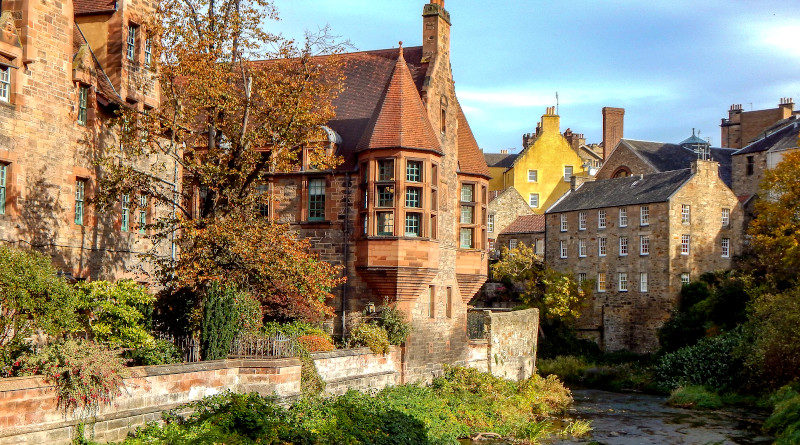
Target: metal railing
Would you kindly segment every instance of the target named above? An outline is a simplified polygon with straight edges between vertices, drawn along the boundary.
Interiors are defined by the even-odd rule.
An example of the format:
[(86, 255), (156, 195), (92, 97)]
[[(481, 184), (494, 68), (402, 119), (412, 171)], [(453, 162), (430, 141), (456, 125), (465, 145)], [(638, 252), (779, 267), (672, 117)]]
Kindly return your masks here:
[[(296, 357), (295, 340), (280, 333), (273, 337), (236, 337), (231, 343), (228, 355), (229, 358), (244, 359), (258, 359)], [(158, 333), (154, 336), (160, 339), (169, 341), (174, 344), (181, 354), (182, 362), (187, 363), (201, 362), (201, 347), (199, 339), (192, 337), (175, 337), (169, 334)]]

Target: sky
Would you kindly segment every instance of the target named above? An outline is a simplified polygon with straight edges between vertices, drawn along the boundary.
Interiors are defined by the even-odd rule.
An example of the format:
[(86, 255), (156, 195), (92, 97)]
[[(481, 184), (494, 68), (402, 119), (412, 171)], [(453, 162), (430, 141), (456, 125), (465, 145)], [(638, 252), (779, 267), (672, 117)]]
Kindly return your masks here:
[[(694, 127), (716, 147), (720, 142), (720, 119), (726, 116), (731, 104), (741, 104), (745, 110), (777, 107), (781, 97), (800, 98), (800, 0), (745, 0), (604, 0), (570, 1), (494, 0), (446, 0), (445, 6), (452, 16), (451, 60), (458, 97), (481, 148), (488, 152), (521, 148), (521, 134), (534, 131), (546, 107), (555, 105), (558, 92), (562, 133), (567, 127), (586, 136), (587, 142), (602, 142), (602, 106), (626, 108), (624, 134), (627, 138), (676, 143), (690, 136)], [(291, 38), (302, 38), (304, 32), (329, 25), (333, 33), (350, 41), (356, 51), (397, 47), (399, 40), (409, 47), (422, 44), (422, 9), (427, 0), (274, 0), (282, 20), (269, 24), (270, 30)]]

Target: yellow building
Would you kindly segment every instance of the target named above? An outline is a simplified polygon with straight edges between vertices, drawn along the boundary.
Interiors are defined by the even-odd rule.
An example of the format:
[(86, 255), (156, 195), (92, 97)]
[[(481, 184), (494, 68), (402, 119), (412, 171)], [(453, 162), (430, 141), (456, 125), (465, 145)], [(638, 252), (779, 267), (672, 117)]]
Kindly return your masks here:
[(548, 107), (546, 114), (542, 118), (535, 134), (523, 136), (523, 150), (517, 155), (505, 153), (496, 154), (490, 153), (484, 154), (492, 177), (489, 184), (490, 192), (498, 192), (512, 186), (522, 195), (537, 214), (541, 214), (570, 189), (571, 176), (582, 176), (586, 174), (582, 160), (572, 148), (567, 140), (560, 132), (560, 119), (553, 107)]

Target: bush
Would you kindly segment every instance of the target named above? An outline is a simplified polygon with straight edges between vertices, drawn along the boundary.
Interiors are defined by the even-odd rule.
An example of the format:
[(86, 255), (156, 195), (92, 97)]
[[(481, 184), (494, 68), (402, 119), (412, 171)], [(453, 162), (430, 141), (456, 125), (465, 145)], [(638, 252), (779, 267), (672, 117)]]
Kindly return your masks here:
[(240, 321), (240, 315), (237, 310), (236, 303), (237, 293), (235, 289), (224, 287), (215, 283), (209, 287), (203, 306), (203, 320), (201, 334), (201, 357), (205, 360), (219, 360), (227, 357), (234, 338), (241, 328)]
[(305, 322), (297, 321), (286, 323), (272, 322), (264, 323), (262, 330), (263, 335), (270, 336), (274, 336), (281, 333), (289, 337), (295, 338), (306, 335), (313, 335), (330, 337), (326, 332), (316, 325)]
[(360, 323), (352, 329), (350, 336), (350, 340), (354, 345), (370, 347), (371, 351), (377, 354), (384, 354), (388, 352), (390, 344), (386, 331), (379, 326), (368, 323)]
[(653, 382), (653, 376), (649, 365), (650, 357), (620, 351), (602, 355), (590, 361), (586, 357), (560, 356), (553, 359), (542, 359), (538, 361), (537, 367), (540, 374), (544, 376), (554, 375), (566, 382), (586, 387), (603, 389), (615, 391), (628, 390), (633, 390), (653, 392), (663, 392)]
[(130, 361), (127, 363), (131, 366), (147, 366), (167, 364), (178, 363), (182, 362), (182, 352), (170, 341), (161, 339), (157, 339), (151, 347), (144, 346), (139, 348), (126, 351), (122, 356)]
[(773, 411), (769, 418), (765, 421), (764, 426), (765, 431), (775, 435), (777, 445), (791, 445), (800, 443), (800, 394), (796, 389), (789, 386), (785, 386), (778, 391), (771, 397), (771, 401), (774, 405)]
[(123, 280), (114, 283), (106, 281), (83, 282), (75, 285), (78, 292), (78, 308), (82, 311), (80, 318), (90, 339), (113, 348), (154, 348), (155, 340), (148, 331), (154, 298), (141, 286), (131, 280)]
[(67, 341), (50, 345), (37, 354), (25, 357), (22, 366), (22, 373), (28, 375), (42, 374), (47, 382), (54, 385), (58, 394), (58, 406), (68, 413), (78, 408), (86, 408), (92, 412), (101, 404), (108, 403), (119, 393), (124, 367), (123, 361), (117, 353), (98, 343), (87, 341), (66, 340)]
[(555, 375), (565, 381), (575, 383), (580, 382), (589, 366), (583, 358), (574, 356), (559, 356), (553, 359), (540, 359), (537, 364), (538, 371), (543, 376)]
[(792, 290), (780, 293), (762, 295), (756, 298), (753, 305), (753, 312), (752, 317), (755, 336), (752, 354), (748, 360), (749, 367), (759, 376), (761, 381), (774, 388), (800, 379), (800, 317), (800, 287)]
[(671, 390), (680, 386), (689, 385), (698, 385), (722, 390), (733, 387), (740, 382), (740, 378), (743, 362), (738, 351), (741, 346), (743, 337), (742, 333), (738, 330), (714, 337), (702, 339), (696, 344), (665, 355), (660, 359), (655, 368), (656, 381), (666, 390)]
[(370, 321), (383, 328), (386, 332), (390, 344), (395, 345), (400, 345), (404, 343), (411, 331), (411, 325), (407, 320), (404, 312), (396, 308), (386, 305), (382, 305), (378, 310), (376, 316), (372, 317)]
[(703, 386), (681, 386), (672, 391), (667, 403), (673, 406), (684, 408), (717, 409), (722, 407), (723, 403), (719, 395), (713, 392), (709, 391)]
[(326, 352), (335, 350), (335, 347), (328, 336), (316, 335), (303, 335), (296, 338), (301, 347), (310, 353), (317, 352)]
[(569, 324), (558, 321), (549, 322), (544, 319), (541, 327), (543, 334), (539, 339), (537, 355), (541, 358), (553, 359), (559, 356), (579, 356), (593, 359), (601, 356), (602, 352), (597, 343), (590, 340), (577, 338), (574, 328)]

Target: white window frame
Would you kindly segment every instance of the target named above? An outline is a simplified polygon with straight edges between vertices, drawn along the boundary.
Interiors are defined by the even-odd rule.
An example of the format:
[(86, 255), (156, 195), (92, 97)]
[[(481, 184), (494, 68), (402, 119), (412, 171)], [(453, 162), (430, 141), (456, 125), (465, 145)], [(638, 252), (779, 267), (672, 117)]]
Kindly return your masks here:
[(730, 238), (723, 238), (721, 239), (721, 243), (722, 257), (725, 258), (729, 258), (730, 256)]
[(530, 193), (529, 196), (529, 206), (532, 208), (539, 208), (539, 194), (537, 193)]
[(518, 246), (518, 239), (514, 238), (513, 238), (509, 240), (509, 249), (516, 249)]
[(564, 259), (568, 257), (568, 247), (566, 242), (564, 241), (560, 241), (559, 247), (560, 251), (560, 258)]
[(495, 218), (495, 214), (488, 214), (487, 219), (487, 228), (488, 232), (493, 233), (494, 231)]
[(138, 30), (138, 26), (129, 22), (128, 26), (128, 30), (126, 41), (126, 56), (129, 61), (135, 61), (136, 37)]
[(721, 218), (722, 226), (725, 227), (729, 227), (730, 225), (730, 209), (728, 208), (723, 208), (721, 211)]
[(644, 205), (640, 206), (640, 226), (649, 226), (649, 206), (647, 205)]
[(9, 164), (0, 161), (0, 215), (6, 214), (7, 181)]
[(568, 229), (568, 224), (567, 215), (563, 213), (561, 214), (560, 215), (560, 231), (565, 233)]
[(649, 250), (649, 235), (640, 235), (640, 255), (645, 256), (649, 255), (650, 251)]
[[(563, 170), (564, 172), (564, 182), (571, 182), (571, 177), (573, 176), (574, 172), (574, 167), (571, 165), (565, 165)], [(568, 174), (568, 170), (569, 168), (569, 172)]]
[(618, 226), (621, 227), (627, 227), (627, 209), (625, 208), (619, 208), (619, 219)]
[(691, 282), (691, 278), (689, 273), (683, 272), (685, 273), (681, 273), (680, 277), (682, 285), (690, 284)]
[(578, 273), (577, 279), (579, 287), (583, 282), (587, 281), (586, 280), (586, 273)]
[(628, 254), (628, 237), (622, 236), (620, 237), (619, 238), (619, 256), (627, 256)]
[(648, 275), (646, 272), (642, 272), (641, 274), (640, 272), (640, 292), (648, 292), (649, 284), (649, 280)]
[(598, 272), (597, 277), (597, 292), (602, 293), (606, 292), (607, 289), (606, 284), (606, 273), (602, 272)]
[(618, 291), (621, 292), (627, 292), (628, 290), (628, 280), (627, 273), (625, 272), (621, 272), (619, 273), (618, 274)]
[(11, 67), (5, 66), (0, 66), (0, 102), (10, 103), (11, 94)]
[(538, 170), (528, 170), (528, 182), (533, 183), (539, 182), (538, 181)]
[(684, 224), (691, 224), (691, 209), (690, 205), (686, 204), (682, 204), (681, 207), (681, 223)]
[(147, 210), (148, 208), (147, 195), (141, 194), (139, 197), (139, 218), (138, 216), (139, 232), (140, 234), (144, 234), (146, 230), (145, 229), (147, 222)]
[(580, 213), (579, 211), (579, 230), (586, 230), (586, 213), (585, 211), (581, 211)]
[(598, 210), (598, 228), (603, 229), (607, 227), (607, 213), (605, 209), (600, 209), (602, 210)]
[(599, 237), (598, 240), (598, 256), (603, 257), (607, 256), (607, 238), (605, 237)]
[(691, 247), (690, 248), (691, 238), (689, 234), (682, 234), (681, 237), (681, 255), (689, 255)]
[(152, 39), (148, 36), (145, 40), (144, 45), (144, 59), (145, 65), (149, 67), (150, 66), (152, 65)]
[(124, 192), (121, 197), (121, 231), (128, 232), (130, 228), (130, 195)]
[(587, 246), (586, 239), (579, 239), (578, 241), (578, 245), (579, 257), (586, 257), (587, 255)]

